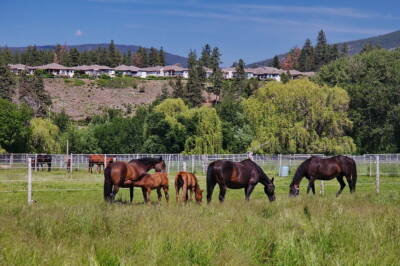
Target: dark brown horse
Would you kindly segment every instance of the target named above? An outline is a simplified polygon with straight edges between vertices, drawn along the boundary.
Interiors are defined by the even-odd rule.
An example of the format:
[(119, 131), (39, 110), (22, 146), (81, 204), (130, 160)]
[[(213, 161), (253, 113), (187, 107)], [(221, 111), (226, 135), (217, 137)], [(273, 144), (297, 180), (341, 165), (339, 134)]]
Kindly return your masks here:
[(46, 165), (46, 163), (48, 167), (48, 171), (51, 171), (52, 161), (52, 156), (48, 154), (39, 154), (36, 156), (36, 160), (34, 159), (32, 159), (31, 163), (31, 167), (36, 170), (42, 169), (41, 170), (43, 171), (44, 169), (44, 165)]
[(98, 173), (100, 174), (102, 166), (104, 169), (105, 161), (107, 165), (113, 162), (115, 158), (111, 157), (107, 157), (103, 154), (91, 154), (93, 155), (88, 155), (88, 171), (91, 173), (93, 173), (93, 166), (96, 165)]
[(104, 199), (107, 201), (113, 201), (120, 187), (130, 189), (130, 201), (132, 202), (134, 193), (133, 189), (134, 185), (134, 182), (139, 180), (146, 175), (149, 170), (153, 169), (157, 172), (165, 172), (166, 167), (165, 163), (161, 157), (157, 158), (152, 158), (148, 157), (146, 158), (131, 160), (129, 163), (121, 161), (110, 163), (104, 170), (104, 175), (105, 179), (104, 184)]
[(256, 163), (249, 159), (239, 162), (234, 162), (226, 160), (218, 160), (213, 162), (208, 166), (206, 183), (207, 181), (207, 201), (210, 202), (212, 198), (213, 191), (216, 184), (218, 183), (220, 189), (219, 198), (220, 202), (223, 202), (227, 188), (236, 189), (244, 188), (245, 194), (245, 199), (249, 200), (252, 192), (258, 182), (262, 183), (264, 186), (264, 191), (270, 201), (275, 201), (275, 192), (274, 194), (275, 187), (273, 183), (274, 179), (273, 177), (271, 181), (261, 168)]
[(329, 180), (336, 178), (340, 184), (340, 188), (336, 195), (339, 196), (345, 187), (346, 185), (343, 179), (345, 176), (350, 189), (350, 193), (355, 192), (357, 179), (357, 174), (356, 165), (355, 161), (351, 158), (342, 155), (338, 155), (333, 157), (324, 159), (316, 156), (312, 156), (312, 157), (304, 161), (297, 169), (291, 184), (289, 194), (291, 196), (297, 196), (299, 193), (299, 185), (303, 177), (306, 177), (309, 181), (307, 192), (308, 194), (311, 189), (314, 195), (315, 193), (315, 186), (314, 184), (315, 180)]
[(178, 172), (175, 178), (175, 182), (176, 200), (178, 203), (179, 199), (179, 194), (181, 187), (182, 189), (182, 200), (187, 203), (188, 197), (188, 191), (190, 191), (190, 200), (193, 200), (193, 192), (195, 195), (196, 202), (200, 203), (202, 200), (202, 196), (203, 190), (201, 190), (196, 177), (194, 173), (192, 173), (181, 171), (183, 172)]

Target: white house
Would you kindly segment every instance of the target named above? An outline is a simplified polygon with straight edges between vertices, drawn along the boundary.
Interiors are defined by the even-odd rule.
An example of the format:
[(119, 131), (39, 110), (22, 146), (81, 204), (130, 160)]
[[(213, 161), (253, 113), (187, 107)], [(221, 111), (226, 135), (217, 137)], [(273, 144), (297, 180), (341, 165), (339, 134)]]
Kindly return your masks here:
[(108, 75), (108, 76), (113, 77), (115, 76), (115, 70), (112, 68), (107, 66), (95, 65), (91, 65), (89, 66), (85, 66), (77, 67), (84, 71), (86, 75), (93, 76)]
[(138, 71), (138, 76), (144, 78), (151, 77), (149, 76), (158, 77), (164, 77), (164, 70), (162, 66), (156, 66), (152, 67), (140, 68)]
[(38, 70), (42, 70), (52, 74), (55, 76), (59, 76), (70, 77), (70, 78), (74, 76), (74, 68), (72, 67), (66, 67), (56, 63), (51, 63), (49, 64), (43, 65), (41, 66), (29, 67), (29, 69)]
[(115, 73), (120, 73), (124, 76), (137, 76), (138, 74), (139, 68), (134, 66), (131, 66), (121, 65), (116, 67), (113, 69), (117, 72)]
[(178, 65), (171, 65), (163, 67), (164, 75), (164, 76), (169, 77), (177, 77), (179, 76), (184, 78), (188, 78), (189, 70)]
[(24, 71), (29, 71), (29, 70), (28, 66), (21, 64), (8, 64), (8, 66), (11, 71), (12, 72), (16, 74), (18, 74)]

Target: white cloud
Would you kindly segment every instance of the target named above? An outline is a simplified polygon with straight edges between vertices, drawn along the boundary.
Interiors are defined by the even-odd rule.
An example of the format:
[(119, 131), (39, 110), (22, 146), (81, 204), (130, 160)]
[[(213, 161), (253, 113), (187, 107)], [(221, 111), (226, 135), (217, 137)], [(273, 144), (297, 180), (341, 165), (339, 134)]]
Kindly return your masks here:
[(75, 36), (78, 36), (79, 37), (83, 35), (83, 33), (79, 28), (77, 31), (76, 29)]

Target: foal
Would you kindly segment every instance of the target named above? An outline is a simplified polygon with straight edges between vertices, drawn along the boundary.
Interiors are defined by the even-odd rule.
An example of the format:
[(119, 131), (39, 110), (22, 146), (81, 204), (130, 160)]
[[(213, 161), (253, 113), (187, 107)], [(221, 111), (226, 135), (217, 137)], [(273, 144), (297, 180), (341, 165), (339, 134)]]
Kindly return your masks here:
[(196, 176), (194, 174), (187, 172), (180, 172), (176, 175), (175, 180), (176, 200), (178, 203), (179, 199), (179, 192), (182, 187), (182, 199), (185, 203), (188, 199), (188, 190), (190, 190), (190, 200), (193, 200), (193, 193), (195, 193), (195, 197), (196, 201), (200, 203), (202, 200), (202, 196), (203, 190), (201, 190), (198, 184)]
[(168, 188), (169, 188), (168, 183), (168, 177), (166, 172), (157, 172), (153, 174), (148, 174), (139, 180), (133, 182), (133, 186), (137, 187), (141, 187), (142, 189), (144, 200), (147, 204), (150, 200), (151, 189), (152, 190), (156, 189), (157, 191), (158, 197), (158, 201), (161, 201), (162, 196), (161, 191), (162, 188), (164, 191), (165, 196), (167, 203), (169, 199)]

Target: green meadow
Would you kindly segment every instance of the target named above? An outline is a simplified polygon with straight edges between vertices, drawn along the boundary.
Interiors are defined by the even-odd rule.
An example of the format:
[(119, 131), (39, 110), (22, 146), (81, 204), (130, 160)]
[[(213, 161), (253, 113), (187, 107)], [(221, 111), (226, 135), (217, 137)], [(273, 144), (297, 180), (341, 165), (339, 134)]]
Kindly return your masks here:
[[(214, 191), (212, 204), (176, 203), (173, 183), (174, 173), (170, 173), (170, 203), (156, 201), (156, 193), (152, 192), (152, 204), (145, 205), (140, 190), (136, 188), (134, 203), (130, 204), (128, 190), (121, 189), (114, 204), (104, 204), (102, 197), (102, 175), (78, 171), (68, 175), (65, 171), (33, 172), (33, 198), (36, 202), (28, 206), (26, 199), (26, 173), (21, 170), (0, 170), (0, 265), (7, 265), (398, 265), (400, 254), (400, 177), (381, 177), (381, 194), (375, 192), (374, 178), (362, 176), (358, 178), (357, 192), (351, 196), (347, 187), (338, 199), (334, 196), (339, 186), (336, 180), (325, 182), (325, 194), (312, 196), (305, 193), (306, 181), (302, 181), (300, 197), (288, 198), (289, 178), (276, 178), (277, 201), (269, 204), (260, 184), (256, 188), (249, 202), (244, 202), (244, 190), (228, 190), (224, 204), (218, 202), (218, 186)], [(198, 175), (201, 186), (205, 190), (205, 175)]]

